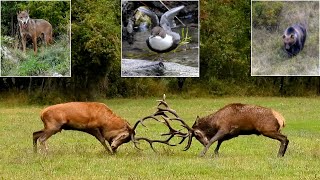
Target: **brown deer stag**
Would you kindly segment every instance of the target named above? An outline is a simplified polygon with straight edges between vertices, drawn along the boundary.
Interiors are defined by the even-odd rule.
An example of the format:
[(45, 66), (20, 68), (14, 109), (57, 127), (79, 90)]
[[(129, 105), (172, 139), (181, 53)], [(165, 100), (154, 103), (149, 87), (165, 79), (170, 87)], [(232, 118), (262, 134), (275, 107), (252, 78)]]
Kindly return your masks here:
[[(44, 125), (44, 129), (33, 133), (33, 141), (34, 151), (37, 152), (37, 141), (39, 141), (41, 145), (46, 147), (47, 151), (46, 140), (56, 133), (62, 130), (76, 130), (84, 132), (89, 134), (93, 136), (100, 141), (100, 142), (105, 148), (109, 153), (114, 153), (121, 144), (129, 142), (133, 138), (135, 133), (127, 121), (118, 116), (109, 109), (106, 105), (102, 103), (90, 102), (71, 102), (69, 103), (59, 104), (47, 107), (41, 113), (41, 119)], [(105, 142), (105, 139), (111, 147), (111, 151), (108, 147)]]
[[(175, 146), (169, 143), (170, 139), (176, 136), (183, 138), (179, 144), (180, 144), (187, 138), (189, 139), (187, 145), (184, 150), (187, 150), (191, 147), (192, 139), (194, 136), (199, 142), (205, 146), (205, 147), (199, 156), (204, 156), (207, 151), (212, 144), (217, 141), (218, 142), (214, 152), (218, 154), (219, 149), (223, 141), (231, 139), (240, 135), (250, 135), (252, 134), (261, 135), (280, 141), (281, 143), (278, 155), (282, 157), (285, 154), (289, 141), (286, 136), (279, 131), (285, 126), (285, 120), (281, 114), (274, 110), (269, 108), (254, 105), (240, 104), (230, 104), (222, 108), (215, 113), (202, 118), (197, 117), (196, 121), (191, 128), (183, 121), (173, 109), (170, 109), (168, 105), (165, 101), (165, 97), (161, 100), (158, 106), (158, 111), (151, 116), (148, 116), (135, 124), (141, 123), (146, 119), (153, 119), (160, 121), (156, 116), (162, 116), (163, 120), (162, 122), (167, 125), (169, 129), (169, 133), (163, 135), (171, 135), (168, 139), (163, 141), (155, 140), (151, 140), (144, 138), (136, 138), (136, 140), (144, 140), (148, 142), (153, 149), (152, 143), (157, 142)], [(187, 129), (189, 133), (184, 133), (180, 131), (173, 129), (169, 122), (173, 120), (181, 121), (183, 127)], [(175, 117), (170, 118), (166, 113), (173, 115)]]

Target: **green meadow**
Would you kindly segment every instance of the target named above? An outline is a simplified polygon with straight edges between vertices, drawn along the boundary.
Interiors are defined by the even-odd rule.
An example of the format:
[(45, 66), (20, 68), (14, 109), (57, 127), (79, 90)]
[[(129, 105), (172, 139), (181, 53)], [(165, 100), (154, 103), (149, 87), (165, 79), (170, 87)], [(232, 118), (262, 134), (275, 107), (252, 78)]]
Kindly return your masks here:
[[(40, 112), (45, 106), (21, 104), (4, 101), (0, 102), (0, 179), (320, 179), (320, 98), (304, 98), (243, 97), (207, 98), (193, 98), (187, 99), (167, 96), (167, 101), (171, 108), (176, 110), (181, 117), (191, 126), (197, 115), (203, 116), (214, 112), (228, 103), (239, 102), (259, 105), (272, 108), (282, 113), (286, 120), (286, 126), (282, 131), (290, 141), (287, 152), (283, 158), (277, 158), (280, 142), (261, 136), (241, 136), (223, 143), (218, 157), (213, 155), (215, 143), (204, 157), (198, 157), (203, 147), (195, 138), (189, 151), (181, 151), (187, 143), (173, 147), (160, 144), (154, 144), (157, 152), (153, 152), (147, 143), (141, 142), (140, 146), (143, 150), (137, 150), (131, 141), (119, 147), (117, 154), (109, 156), (98, 141), (91, 136), (81, 132), (71, 131), (63, 131), (53, 136), (47, 141), (49, 149), (48, 153), (33, 153), (32, 142), (32, 133), (44, 127), (39, 117)], [(148, 98), (144, 99), (117, 99), (103, 100), (114, 112), (127, 120), (132, 125), (140, 118), (155, 112), (157, 104), (157, 98)], [(152, 138), (161, 138), (160, 134), (169, 130), (158, 122), (146, 122), (147, 128), (139, 126), (136, 132), (136, 136), (142, 136)]]

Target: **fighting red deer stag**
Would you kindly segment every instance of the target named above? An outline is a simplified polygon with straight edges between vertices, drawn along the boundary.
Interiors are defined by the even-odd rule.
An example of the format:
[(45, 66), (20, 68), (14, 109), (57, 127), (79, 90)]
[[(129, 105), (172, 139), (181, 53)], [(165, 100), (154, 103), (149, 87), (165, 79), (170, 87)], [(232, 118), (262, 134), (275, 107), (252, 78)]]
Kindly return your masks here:
[[(44, 124), (44, 129), (33, 133), (33, 141), (34, 151), (37, 152), (37, 140), (39, 139), (40, 144), (46, 147), (47, 151), (46, 140), (56, 133), (62, 130), (76, 130), (84, 132), (89, 134), (93, 136), (100, 141), (100, 142), (105, 148), (109, 153), (114, 153), (121, 144), (129, 142), (135, 133), (127, 121), (118, 116), (109, 109), (106, 105), (102, 103), (90, 102), (71, 102), (69, 103), (59, 104), (47, 107), (41, 113), (41, 119)], [(105, 142), (105, 139), (111, 147), (111, 151), (108, 147)]]
[[(136, 122), (135, 126), (131, 128), (128, 122), (115, 114), (104, 103), (90, 102), (69, 102), (50, 106), (44, 109), (41, 113), (41, 119), (44, 125), (44, 129), (33, 133), (33, 142), (34, 152), (37, 152), (37, 141), (47, 150), (46, 141), (53, 135), (63, 130), (75, 130), (87, 133), (95, 137), (103, 145), (107, 152), (114, 154), (119, 146), (130, 141), (134, 142), (135, 147), (139, 149), (136, 143), (140, 140), (146, 140), (152, 145), (153, 141), (143, 137), (135, 138), (135, 130), (142, 121), (149, 118), (149, 117), (143, 119)], [(154, 142), (164, 143), (170, 145), (169, 140), (176, 134), (172, 134), (172, 137), (166, 141), (161, 141), (155, 140)], [(107, 141), (111, 147), (110, 150), (105, 141)], [(161, 112), (155, 116), (162, 115), (166, 115)]]
[[(222, 142), (231, 139), (240, 135), (250, 135), (252, 134), (261, 135), (280, 141), (281, 143), (278, 155), (282, 157), (285, 154), (289, 141), (286, 136), (280, 133), (280, 131), (285, 125), (285, 120), (281, 114), (272, 109), (254, 105), (240, 104), (229, 104), (219, 110), (215, 113), (202, 118), (197, 117), (196, 121), (191, 128), (181, 119), (173, 109), (170, 109), (164, 98), (159, 102), (158, 111), (151, 116), (148, 116), (140, 121), (137, 122), (135, 126), (140, 123), (145, 119), (151, 118), (160, 121), (155, 117), (159, 115), (163, 117), (164, 121), (163, 121), (168, 127), (170, 131), (167, 135), (171, 135), (166, 141), (151, 140), (144, 138), (136, 138), (136, 140), (146, 140), (152, 146), (152, 142), (160, 142), (165, 144), (172, 145), (169, 142), (172, 137), (177, 136), (182, 138), (180, 144), (188, 137), (188, 143), (184, 150), (187, 150), (191, 147), (192, 139), (194, 136), (199, 142), (205, 146), (205, 147), (199, 156), (204, 156), (207, 151), (212, 144), (217, 141), (217, 145), (214, 151), (217, 155)], [(184, 133), (178, 130), (173, 129), (168, 122), (176, 120), (181, 122), (183, 127), (187, 129), (189, 133)], [(169, 113), (175, 117), (171, 118), (165, 113)]]
[(192, 127), (189, 131), (189, 141), (186, 150), (189, 148), (193, 137), (194, 137), (205, 146), (204, 150), (201, 152), (200, 156), (204, 156), (207, 151), (212, 144), (217, 141), (217, 145), (214, 151), (217, 155), (222, 142), (231, 139), (240, 135), (250, 135), (252, 134), (261, 135), (280, 141), (281, 143), (278, 153), (278, 156), (281, 157), (285, 154), (289, 141), (286, 136), (281, 133), (281, 129), (285, 126), (285, 121), (282, 115), (274, 110), (260, 106), (243, 104), (237, 103), (239, 104), (231, 104), (227, 105), (219, 110), (215, 113), (201, 118), (197, 117), (197, 119)]

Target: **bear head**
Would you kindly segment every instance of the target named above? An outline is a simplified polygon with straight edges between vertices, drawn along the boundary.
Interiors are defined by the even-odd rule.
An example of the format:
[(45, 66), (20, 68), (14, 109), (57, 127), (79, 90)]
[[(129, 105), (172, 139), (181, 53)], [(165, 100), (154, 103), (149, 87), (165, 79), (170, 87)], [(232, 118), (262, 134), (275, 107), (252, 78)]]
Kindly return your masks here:
[(297, 38), (295, 33), (290, 33), (292, 34), (285, 34), (283, 35), (283, 39), (284, 45), (286, 50), (289, 50), (295, 43), (296, 45)]

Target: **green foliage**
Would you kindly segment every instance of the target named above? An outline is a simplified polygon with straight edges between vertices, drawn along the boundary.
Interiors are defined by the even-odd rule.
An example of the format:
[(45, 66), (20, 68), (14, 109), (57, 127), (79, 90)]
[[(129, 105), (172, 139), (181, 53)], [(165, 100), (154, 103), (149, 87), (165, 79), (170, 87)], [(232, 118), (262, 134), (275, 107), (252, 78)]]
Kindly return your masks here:
[(2, 35), (14, 35), (17, 30), (17, 23), (16, 14), (20, 11), (29, 10), (29, 14), (31, 18), (36, 19), (44, 19), (50, 22), (53, 27), (53, 32), (54, 36), (59, 36), (63, 34), (68, 34), (70, 27), (70, 1), (5, 1), (1, 3), (1, 21)]
[(277, 29), (279, 25), (280, 21), (281, 13), (282, 10), (284, 5), (283, 2), (257, 2), (253, 1), (252, 4), (252, 26), (255, 28), (265, 28), (270, 31), (273, 31)]
[(18, 10), (23, 10), (28, 9), (30, 13), (30, 17), (33, 18), (40, 19), (45, 19), (49, 21), (52, 24), (53, 28), (53, 33), (59, 35), (63, 34), (67, 34), (67, 28), (69, 28), (70, 24), (70, 2), (68, 1), (31, 1), (27, 4), (21, 4), (20, 9)]
[(192, 38), (192, 37), (188, 35), (189, 29), (187, 28), (182, 28), (181, 31), (181, 38), (180, 42), (178, 46), (174, 51), (174, 52), (178, 49), (179, 49), (180, 46), (183, 46), (189, 44)]
[(48, 66), (45, 65), (47, 64), (44, 64), (38, 61), (37, 60), (35, 57), (31, 57), (30, 59), (22, 63), (21, 62), (20, 72), (19, 76), (36, 76), (40, 74), (40, 72), (46, 71), (48, 70)]
[(18, 4), (22, 3), (26, 3), (25, 2), (13, 1), (1, 1), (1, 35), (13, 35), (14, 33), (14, 25), (13, 21), (16, 21), (16, 15), (18, 7)]
[(0, 40), (2, 45), (11, 46), (13, 45), (15, 41), (13, 40), (15, 39), (9, 36), (0, 36)]
[[(120, 20), (120, 1), (102, 0), (95, 1), (86, 0), (82, 1), (73, 1), (72, 4), (72, 62), (73, 77), (75, 82), (80, 89), (85, 89), (94, 93), (99, 93), (94, 85), (98, 82), (102, 83), (119, 81), (118, 84), (121, 84), (121, 80), (119, 80), (120, 75), (120, 46), (121, 48), (120, 39), (121, 29), (119, 24)], [(85, 78), (87, 81), (83, 82)]]
[(200, 65), (201, 71), (201, 79), (208, 79), (213, 76), (218, 80), (232, 78), (242, 80), (247, 80), (247, 76), (249, 72), (250, 62), (250, 1), (237, 1), (226, 3), (222, 1), (201, 1), (202, 12), (203, 20), (201, 20), (201, 45), (200, 53), (201, 61)]
[(12, 54), (13, 58), (8, 58), (2, 57), (1, 64), (1, 72), (2, 76), (70, 76), (70, 47), (69, 42), (66, 36), (63, 38), (57, 39), (55, 43), (46, 47), (43, 44), (38, 50), (38, 54), (34, 56), (33, 50), (27, 50), (27, 54), (25, 54), (21, 51), (8, 48)]

